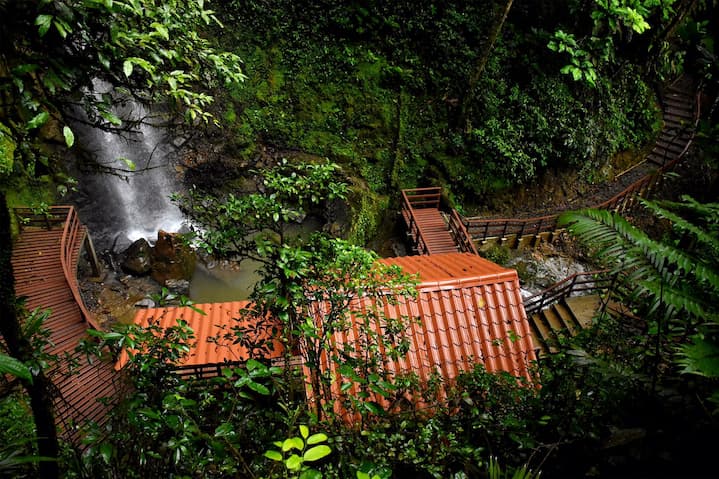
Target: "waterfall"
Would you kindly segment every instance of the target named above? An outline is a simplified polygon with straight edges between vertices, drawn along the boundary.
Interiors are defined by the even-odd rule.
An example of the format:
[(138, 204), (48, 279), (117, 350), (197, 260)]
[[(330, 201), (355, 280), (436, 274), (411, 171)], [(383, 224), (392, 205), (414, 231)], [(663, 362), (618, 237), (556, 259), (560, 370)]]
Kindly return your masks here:
[[(175, 232), (182, 230), (186, 222), (182, 213), (170, 199), (170, 195), (180, 190), (181, 186), (175, 167), (177, 163), (177, 149), (166, 131), (152, 124), (153, 114), (143, 106), (133, 101), (127, 101), (116, 113), (123, 118), (129, 118), (138, 125), (131, 133), (118, 133), (78, 124), (73, 126), (77, 134), (78, 146), (94, 155), (101, 166), (113, 169), (114, 173), (102, 172), (79, 173), (79, 193), (73, 197), (83, 221), (89, 226), (98, 249), (123, 249), (131, 242), (144, 237), (153, 243), (159, 229)], [(135, 171), (131, 171), (130, 163), (135, 165)], [(101, 89), (105, 85), (95, 85)]]

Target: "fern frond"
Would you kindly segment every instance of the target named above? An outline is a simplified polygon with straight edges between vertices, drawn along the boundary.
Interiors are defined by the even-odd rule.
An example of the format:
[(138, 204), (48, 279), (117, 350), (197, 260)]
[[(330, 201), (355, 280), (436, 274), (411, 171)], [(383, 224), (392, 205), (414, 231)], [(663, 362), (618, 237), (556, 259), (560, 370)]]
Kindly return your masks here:
[[(656, 216), (670, 221), (677, 230), (689, 233), (697, 240), (699, 244), (712, 250), (717, 255), (719, 255), (719, 237), (709, 233), (704, 229), (679, 215), (660, 206), (658, 203), (642, 200), (642, 203)], [(718, 215), (714, 221), (719, 221), (719, 208), (711, 214)], [(682, 203), (670, 203), (673, 207), (684, 206)], [(687, 210), (692, 213), (697, 212), (693, 207)]]

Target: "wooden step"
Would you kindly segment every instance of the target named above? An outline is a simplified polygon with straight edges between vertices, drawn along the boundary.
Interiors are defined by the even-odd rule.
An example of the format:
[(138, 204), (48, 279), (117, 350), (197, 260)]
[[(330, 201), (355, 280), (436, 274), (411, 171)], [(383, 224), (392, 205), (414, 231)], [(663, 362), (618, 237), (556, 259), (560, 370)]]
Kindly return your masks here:
[(529, 319), (532, 330), (535, 347), (540, 350), (540, 354), (554, 353), (558, 350), (554, 344), (554, 338), (551, 330), (539, 313), (534, 313)]
[(557, 314), (560, 318), (565, 328), (571, 336), (576, 336), (578, 333), (581, 327), (578, 323), (571, 310), (566, 304), (567, 303), (563, 300), (554, 305), (554, 309)]

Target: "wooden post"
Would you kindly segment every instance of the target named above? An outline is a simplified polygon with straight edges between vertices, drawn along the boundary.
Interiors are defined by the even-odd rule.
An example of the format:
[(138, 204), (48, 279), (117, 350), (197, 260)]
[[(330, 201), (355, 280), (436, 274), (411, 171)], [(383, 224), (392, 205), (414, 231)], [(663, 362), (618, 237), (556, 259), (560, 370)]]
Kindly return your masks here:
[(101, 273), (102, 269), (96, 254), (95, 248), (90, 235), (89, 232), (86, 232), (85, 237), (83, 244), (85, 249), (88, 254), (90, 263), (93, 273), (94, 277), (99, 277)]

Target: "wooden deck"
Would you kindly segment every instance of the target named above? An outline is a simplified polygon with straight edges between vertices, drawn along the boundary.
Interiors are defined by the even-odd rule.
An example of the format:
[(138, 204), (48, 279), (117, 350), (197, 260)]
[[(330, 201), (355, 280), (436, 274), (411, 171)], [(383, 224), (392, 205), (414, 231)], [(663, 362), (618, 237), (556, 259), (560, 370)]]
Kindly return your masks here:
[[(72, 207), (58, 207), (52, 209), (49, 216), (40, 221), (31, 218), (28, 225), (22, 227), (21, 233), (13, 249), (12, 263), (16, 281), (15, 285), (17, 296), (26, 298), (26, 306), (29, 311), (38, 308), (52, 312), (43, 326), (50, 331), (48, 352), (62, 357), (47, 373), (56, 388), (54, 396), (56, 420), (62, 437), (69, 442), (79, 445), (80, 427), (90, 421), (103, 423), (111, 404), (104, 404), (96, 399), (104, 397), (117, 397), (116, 382), (118, 378), (111, 363), (96, 360), (90, 363), (85, 355), (75, 353), (75, 349), (94, 321), (82, 302), (76, 277), (76, 269), (81, 248), (86, 237), (86, 230), (80, 223)], [(18, 211), (19, 216), (23, 216), (23, 211)]]

